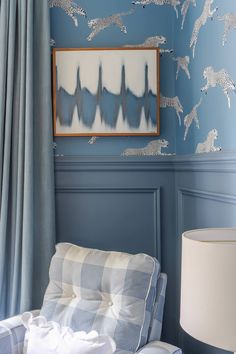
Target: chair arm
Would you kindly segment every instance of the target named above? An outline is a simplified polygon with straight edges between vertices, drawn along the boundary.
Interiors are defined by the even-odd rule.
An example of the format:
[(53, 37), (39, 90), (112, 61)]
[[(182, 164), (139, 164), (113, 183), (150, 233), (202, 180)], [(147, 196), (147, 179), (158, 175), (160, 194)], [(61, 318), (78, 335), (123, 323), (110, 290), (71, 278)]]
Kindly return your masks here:
[(182, 350), (174, 346), (164, 342), (158, 341), (151, 341), (151, 342), (141, 348), (136, 354), (182, 354)]
[[(9, 354), (18, 354), (23, 352), (23, 348), (25, 332), (25, 327), (24, 327), (21, 319), (21, 315), (19, 315), (0, 321), (0, 353)], [(34, 315), (34, 317), (39, 315), (40, 310), (35, 310), (30, 312)]]

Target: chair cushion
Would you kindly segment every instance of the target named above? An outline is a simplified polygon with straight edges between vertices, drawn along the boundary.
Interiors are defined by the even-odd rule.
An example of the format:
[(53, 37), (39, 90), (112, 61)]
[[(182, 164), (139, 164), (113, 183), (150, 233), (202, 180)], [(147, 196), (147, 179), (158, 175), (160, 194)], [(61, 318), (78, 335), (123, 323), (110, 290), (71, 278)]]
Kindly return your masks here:
[(158, 280), (157, 287), (157, 291), (156, 298), (154, 306), (150, 323), (148, 339), (147, 341), (149, 342), (154, 341), (159, 341), (161, 337), (162, 328), (163, 314), (164, 310), (165, 296), (167, 281), (167, 276), (165, 273), (161, 273)]
[(146, 301), (146, 308), (144, 324), (142, 329), (141, 336), (140, 347), (144, 346), (149, 340), (148, 339), (149, 334), (151, 329), (150, 327), (152, 322), (153, 317), (153, 313), (155, 306), (157, 294), (157, 283), (159, 282), (160, 276), (160, 265), (158, 261), (154, 258), (155, 266), (154, 274), (152, 278), (151, 286)]
[(94, 330), (101, 334), (109, 335), (115, 340), (117, 349), (116, 353), (134, 353), (147, 341), (148, 331), (155, 299), (155, 287), (159, 273), (159, 264), (154, 258), (145, 254), (134, 255), (118, 252), (111, 252), (85, 248), (66, 243), (61, 243), (56, 246), (56, 252), (52, 259), (49, 272), (50, 281), (46, 291), (41, 312), (47, 319), (58, 322), (62, 325), (71, 327), (74, 331), (83, 330), (87, 332)]

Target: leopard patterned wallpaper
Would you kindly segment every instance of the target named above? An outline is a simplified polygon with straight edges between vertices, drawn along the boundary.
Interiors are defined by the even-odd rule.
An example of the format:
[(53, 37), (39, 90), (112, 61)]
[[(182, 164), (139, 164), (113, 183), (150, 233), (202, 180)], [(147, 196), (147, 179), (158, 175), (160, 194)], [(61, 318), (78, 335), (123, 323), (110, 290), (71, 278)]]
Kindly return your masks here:
[[(236, 36), (236, 5), (235, 0), (200, 0), (196, 1), (186, 0), (182, 2), (182, 13), (188, 7), (183, 26), (180, 18), (175, 22), (175, 42), (174, 51), (177, 58), (189, 57), (186, 65), (182, 67), (177, 60), (176, 71), (179, 65), (182, 69), (176, 79), (176, 92), (183, 106), (182, 123), (176, 130), (176, 154), (228, 151), (236, 150), (236, 141), (235, 137), (236, 123), (236, 52), (235, 48)], [(190, 72), (187, 78), (186, 68)]]
[(60, 137), (55, 138), (56, 146), (56, 154), (63, 155), (73, 154), (80, 155), (153, 155), (188, 154), (208, 152), (230, 151), (236, 149), (236, 140), (234, 134), (236, 127), (236, 65), (236, 52), (235, 48), (236, 32), (236, 9), (235, 0), (142, 0), (138, 1), (126, 0), (49, 0), (51, 20), (51, 46), (60, 47), (111, 47), (134, 46), (142, 47), (153, 46), (160, 48), (161, 56), (160, 60), (161, 122), (161, 134), (158, 138), (148, 137), (99, 137), (99, 139), (82, 137)]

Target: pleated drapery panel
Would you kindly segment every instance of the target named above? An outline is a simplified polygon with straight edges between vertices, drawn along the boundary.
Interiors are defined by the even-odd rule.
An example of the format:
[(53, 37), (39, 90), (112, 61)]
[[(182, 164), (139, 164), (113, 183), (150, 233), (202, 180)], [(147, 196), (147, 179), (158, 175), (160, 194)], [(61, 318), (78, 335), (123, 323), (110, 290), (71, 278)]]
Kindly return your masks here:
[(4, 318), (41, 305), (43, 293), (48, 281), (48, 268), (55, 242), (54, 180), (52, 142), (50, 47), (50, 35), (49, 10), (47, 0), (0, 0), (0, 149), (0, 319)]

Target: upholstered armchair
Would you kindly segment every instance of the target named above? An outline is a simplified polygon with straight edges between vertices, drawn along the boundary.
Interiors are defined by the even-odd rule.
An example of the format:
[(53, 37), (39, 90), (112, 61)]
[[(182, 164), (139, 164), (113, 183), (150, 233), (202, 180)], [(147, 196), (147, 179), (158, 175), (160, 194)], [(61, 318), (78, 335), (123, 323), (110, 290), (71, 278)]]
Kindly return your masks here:
[[(156, 259), (145, 254), (134, 255), (118, 252), (103, 251), (85, 248), (66, 243), (56, 245), (56, 252), (52, 259), (49, 272), (50, 281), (44, 297), (43, 305), (41, 310), (32, 312), (34, 316), (42, 315), (49, 321), (54, 321), (75, 331), (88, 331), (95, 330), (99, 333), (112, 337), (116, 344), (116, 354), (182, 354), (181, 350), (174, 346), (160, 341), (167, 278), (165, 274), (160, 273), (160, 265)], [(24, 341), (25, 331), (21, 316), (16, 316), (0, 322), (0, 354), (22, 354)]]

